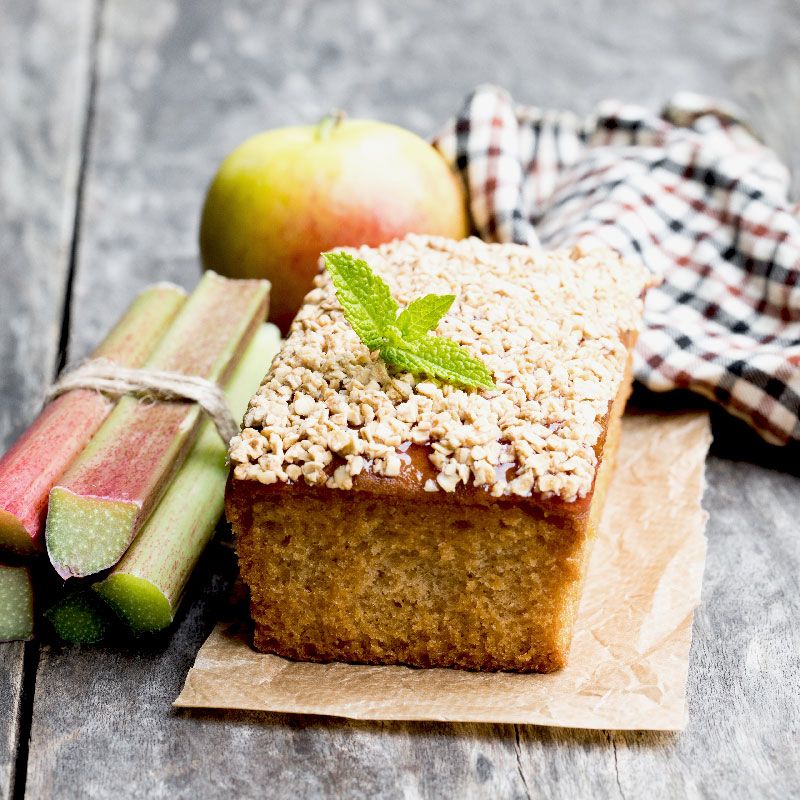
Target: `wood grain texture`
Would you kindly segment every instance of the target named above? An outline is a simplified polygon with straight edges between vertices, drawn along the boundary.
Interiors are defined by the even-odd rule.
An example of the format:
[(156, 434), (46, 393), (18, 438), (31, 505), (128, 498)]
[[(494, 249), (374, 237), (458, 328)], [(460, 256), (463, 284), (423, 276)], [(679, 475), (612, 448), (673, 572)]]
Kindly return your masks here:
[[(3, 333), (0, 339), (0, 447), (6, 449), (38, 411), (45, 386), (52, 379), (57, 358), (69, 262), (81, 150), (81, 140), (87, 100), (89, 39), (91, 34), (91, 1), (74, 2), (68, 6), (53, 0), (34, 2), (11, 2), (0, 5), (0, 243), (2, 287), (0, 306)], [(14, 776), (23, 682), (23, 644), (0, 644), (0, 798), (10, 797)]]
[(15, 776), (17, 741), (19, 730), (23, 676), (24, 650), (25, 644), (20, 642), (0, 644), (0, 716), (0, 769), (0, 798), (10, 798)]
[[(451, 113), (471, 86), (490, 79), (509, 88), (519, 101), (588, 111), (600, 97), (615, 96), (657, 107), (674, 91), (686, 88), (729, 96), (755, 113), (767, 138), (798, 166), (800, 59), (796, 45), (800, 13), (792, 0), (720, 5), (712, 0), (652, 4), (513, 0), (490, 4), (472, 0), (456, 5), (423, 2), (245, 2), (201, 0), (140, 4), (106, 0), (101, 21), (97, 93), (86, 182), (70, 345), (71, 358), (85, 354), (144, 283), (166, 277), (191, 288), (198, 277), (196, 231), (204, 187), (222, 156), (245, 137), (267, 127), (315, 119), (332, 107), (393, 121), (429, 135)], [(113, 645), (98, 650), (43, 647), (37, 677), (27, 784), (29, 796), (154, 797), (344, 797), (782, 798), (800, 794), (797, 605), (798, 601), (800, 485), (790, 457), (759, 445), (740, 425), (721, 421), (720, 441), (709, 463), (709, 553), (703, 604), (697, 616), (690, 674), (690, 727), (681, 735), (626, 734), (499, 726), (360, 723), (267, 715), (178, 713), (169, 706), (215, 617), (233, 568), (223, 547), (212, 552), (197, 576), (192, 607), (182, 615), (175, 635), (137, 650)]]

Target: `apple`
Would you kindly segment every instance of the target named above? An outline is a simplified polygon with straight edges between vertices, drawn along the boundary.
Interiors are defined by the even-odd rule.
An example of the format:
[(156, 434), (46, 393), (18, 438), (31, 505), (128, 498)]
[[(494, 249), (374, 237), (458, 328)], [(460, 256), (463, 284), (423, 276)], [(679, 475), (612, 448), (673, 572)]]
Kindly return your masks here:
[(270, 279), (272, 286), (270, 319), (285, 332), (317, 273), (320, 253), (341, 246), (376, 245), (413, 232), (462, 238), (468, 235), (468, 221), (461, 183), (438, 152), (421, 137), (394, 125), (333, 115), (312, 126), (287, 127), (264, 132), (245, 141), (224, 160), (210, 185), (203, 209), (200, 228), (200, 249), (204, 267), (229, 277)]

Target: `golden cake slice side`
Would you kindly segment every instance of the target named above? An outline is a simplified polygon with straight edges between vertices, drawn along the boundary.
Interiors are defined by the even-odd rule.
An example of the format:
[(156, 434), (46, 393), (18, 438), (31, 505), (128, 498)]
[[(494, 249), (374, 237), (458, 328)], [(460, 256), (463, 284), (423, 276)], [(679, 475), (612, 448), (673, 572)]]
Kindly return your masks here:
[[(584, 573), (611, 468), (621, 414), (629, 388), (630, 346), (639, 318), (646, 275), (632, 268), (630, 275), (611, 253), (541, 256), (521, 247), (415, 237), (360, 254), (381, 270), (402, 304), (427, 291), (455, 292), (461, 301), (440, 327), (442, 333), (473, 349), (494, 371), (498, 392), (469, 392), (411, 376), (394, 374), (349, 335), (330, 287), (321, 276), (248, 413), (245, 432), (233, 444), (227, 510), (236, 535), (242, 574), (251, 591), (256, 648), (297, 659), (548, 672), (565, 664)], [(581, 294), (563, 283), (580, 277), (580, 262), (593, 271)], [(502, 302), (512, 307), (513, 314), (495, 313)]]

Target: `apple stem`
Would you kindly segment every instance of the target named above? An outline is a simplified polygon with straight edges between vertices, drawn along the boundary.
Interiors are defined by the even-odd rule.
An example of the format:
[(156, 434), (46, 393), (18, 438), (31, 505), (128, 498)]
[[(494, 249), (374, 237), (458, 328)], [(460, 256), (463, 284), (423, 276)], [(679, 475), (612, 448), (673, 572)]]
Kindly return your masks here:
[(346, 117), (346, 113), (340, 109), (334, 109), (320, 120), (316, 127), (315, 134), (316, 141), (324, 141), (328, 139), (333, 131)]

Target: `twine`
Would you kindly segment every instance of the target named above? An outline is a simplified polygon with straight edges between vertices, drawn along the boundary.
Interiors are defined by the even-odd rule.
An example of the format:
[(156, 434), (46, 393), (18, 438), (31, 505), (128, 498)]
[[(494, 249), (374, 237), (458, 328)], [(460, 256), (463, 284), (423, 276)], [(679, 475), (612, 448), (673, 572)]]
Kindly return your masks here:
[(87, 361), (60, 377), (46, 393), (45, 403), (64, 393), (76, 389), (94, 390), (113, 397), (119, 397), (131, 394), (169, 401), (187, 400), (197, 403), (214, 424), (220, 436), (226, 443), (239, 433), (239, 426), (233, 417), (221, 388), (216, 383), (200, 377), (175, 372), (146, 369), (134, 369), (122, 367), (107, 359), (98, 358)]

